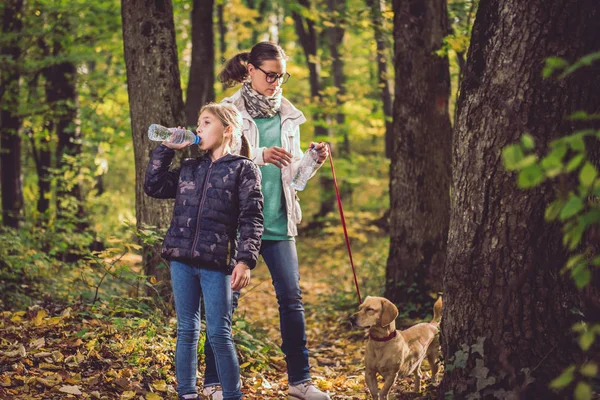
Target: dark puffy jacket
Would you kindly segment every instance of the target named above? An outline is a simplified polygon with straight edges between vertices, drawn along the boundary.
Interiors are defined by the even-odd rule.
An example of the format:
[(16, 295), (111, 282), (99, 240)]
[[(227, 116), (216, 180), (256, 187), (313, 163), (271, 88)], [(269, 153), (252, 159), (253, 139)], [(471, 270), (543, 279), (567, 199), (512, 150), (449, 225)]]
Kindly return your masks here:
[(175, 151), (160, 144), (153, 152), (146, 171), (144, 190), (147, 195), (157, 198), (175, 198), (175, 204), (170, 227), (164, 239), (161, 254), (166, 259), (180, 261), (192, 265), (215, 269), (222, 269), (231, 273), (237, 262), (243, 261), (251, 268), (255, 267), (259, 252), (263, 225), (263, 198), (261, 190), (261, 176), (259, 170), (251, 160), (237, 155), (227, 155), (213, 162), (208, 155), (198, 159), (187, 159), (181, 162), (181, 168), (169, 170)]

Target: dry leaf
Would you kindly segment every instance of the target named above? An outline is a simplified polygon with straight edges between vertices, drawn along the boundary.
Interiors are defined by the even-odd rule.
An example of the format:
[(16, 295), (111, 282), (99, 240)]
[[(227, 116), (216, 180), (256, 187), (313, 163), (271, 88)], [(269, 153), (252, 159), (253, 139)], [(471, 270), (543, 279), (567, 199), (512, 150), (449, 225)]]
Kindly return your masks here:
[(64, 385), (66, 386), (62, 386), (59, 390), (61, 392), (76, 395), (81, 395), (82, 393), (78, 387), (79, 386), (71, 385)]
[(121, 395), (121, 399), (125, 400), (132, 399), (136, 396), (136, 393), (132, 391), (126, 391)]
[(6, 375), (2, 375), (4, 376), (0, 377), (0, 386), (6, 387), (10, 387), (12, 384), (10, 377)]
[(43, 322), (44, 318), (48, 316), (47, 312), (46, 311), (42, 309), (37, 312), (37, 314), (33, 320), (34, 324), (37, 326), (39, 326), (43, 324)]
[(45, 340), (45, 338), (41, 337), (43, 338), (39, 338), (30, 343), (30, 348), (37, 349), (44, 347), (46, 343)]
[(166, 382), (163, 380), (159, 380), (161, 381), (156, 381), (151, 384), (154, 389), (161, 392), (165, 392), (168, 390)]
[(146, 396), (146, 400), (162, 400), (162, 397), (155, 393), (148, 393)]

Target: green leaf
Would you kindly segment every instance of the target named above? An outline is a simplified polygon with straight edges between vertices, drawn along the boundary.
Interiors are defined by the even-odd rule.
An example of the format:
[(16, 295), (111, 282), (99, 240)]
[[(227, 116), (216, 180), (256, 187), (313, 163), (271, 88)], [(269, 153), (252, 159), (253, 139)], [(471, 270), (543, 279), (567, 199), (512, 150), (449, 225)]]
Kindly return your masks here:
[(519, 188), (530, 188), (536, 186), (544, 180), (544, 174), (542, 168), (537, 164), (533, 164), (522, 169), (519, 173), (517, 179), (517, 184)]
[(558, 57), (549, 57), (545, 59), (545, 65), (542, 72), (543, 77), (546, 78), (550, 77), (555, 70), (561, 70), (565, 68), (569, 65), (566, 60)]
[(510, 145), (503, 148), (502, 153), (502, 157), (505, 169), (509, 171), (513, 171), (518, 169), (518, 164), (524, 157), (524, 155), (520, 145), (516, 144), (514, 145)]
[(585, 151), (585, 147), (584, 136), (580, 134), (576, 134), (571, 136), (567, 138), (567, 140), (570, 146), (574, 151), (583, 152)]
[(547, 170), (554, 168), (562, 168), (563, 164), (562, 160), (567, 152), (567, 147), (562, 143), (556, 144), (552, 151), (546, 156), (542, 159), (541, 163), (543, 168)]
[[(581, 263), (576, 266), (572, 271), (571, 275), (575, 282), (576, 286), (580, 289), (588, 285), (591, 278), (591, 274), (588, 268), (586, 263)], [(583, 349), (586, 350), (588, 349)]]
[(545, 219), (548, 221), (552, 221), (556, 219), (557, 218), (565, 203), (563, 200), (557, 199), (548, 205), (545, 212)]
[(593, 330), (587, 330), (582, 333), (579, 338), (579, 344), (582, 350), (586, 351), (590, 348), (593, 343), (595, 339), (595, 335)]
[(560, 220), (563, 221), (575, 215), (583, 209), (584, 205), (582, 199), (577, 196), (573, 195), (567, 202), (562, 209), (560, 213)]
[(586, 382), (581, 381), (577, 383), (574, 393), (575, 399), (576, 400), (588, 400), (592, 399), (592, 390), (590, 385)]
[(580, 172), (579, 177), (581, 184), (587, 187), (591, 186), (594, 182), (595, 179), (597, 175), (597, 172), (595, 168), (591, 163), (587, 162), (586, 162)]
[(589, 362), (585, 364), (580, 368), (580, 370), (581, 374), (587, 377), (594, 377), (597, 375), (598, 371), (598, 365), (593, 362)]
[(553, 389), (561, 389), (569, 385), (572, 381), (574, 376), (575, 366), (571, 365), (564, 370), (560, 376), (551, 381), (550, 386)]
[(521, 139), (521, 143), (524, 149), (529, 150), (530, 150), (534, 149), (535, 145), (535, 141), (532, 135), (526, 133), (522, 135)]
[(583, 253), (578, 253), (580, 254), (573, 255), (569, 258), (566, 264), (566, 268), (569, 269), (571, 269), (577, 264), (584, 260), (586, 255)]
[(571, 172), (578, 168), (581, 163), (585, 158), (585, 154), (579, 154), (570, 159), (566, 167), (566, 172)]
[(594, 257), (591, 263), (592, 264), (596, 266), (600, 266), (600, 256), (595, 256), (597, 257)]

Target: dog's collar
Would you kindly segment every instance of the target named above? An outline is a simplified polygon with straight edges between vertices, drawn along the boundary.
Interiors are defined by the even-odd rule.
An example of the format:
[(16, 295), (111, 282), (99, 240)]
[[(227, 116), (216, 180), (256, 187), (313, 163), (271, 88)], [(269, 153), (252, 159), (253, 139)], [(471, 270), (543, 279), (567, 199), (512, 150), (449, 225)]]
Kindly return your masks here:
[(395, 330), (392, 332), (387, 336), (382, 338), (379, 338), (372, 335), (372, 333), (369, 333), (369, 338), (372, 340), (379, 342), (385, 342), (390, 340), (396, 337), (397, 335), (397, 331)]

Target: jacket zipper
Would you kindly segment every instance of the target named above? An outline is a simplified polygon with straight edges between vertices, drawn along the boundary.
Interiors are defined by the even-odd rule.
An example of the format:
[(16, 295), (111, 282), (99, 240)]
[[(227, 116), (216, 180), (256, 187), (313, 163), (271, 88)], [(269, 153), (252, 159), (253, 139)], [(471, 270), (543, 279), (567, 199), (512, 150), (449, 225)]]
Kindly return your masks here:
[(209, 179), (212, 172), (213, 163), (211, 160), (208, 170), (206, 177), (205, 177), (203, 190), (201, 203), (200, 204), (197, 218), (196, 229), (195, 235), (191, 251), (191, 257), (193, 258), (199, 235), (200, 222), (202, 214), (202, 211), (206, 196), (207, 188), (207, 184)]

